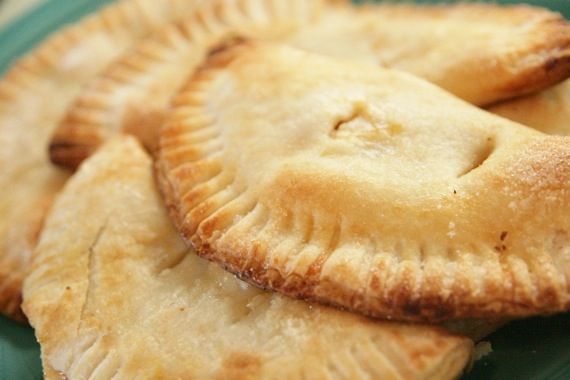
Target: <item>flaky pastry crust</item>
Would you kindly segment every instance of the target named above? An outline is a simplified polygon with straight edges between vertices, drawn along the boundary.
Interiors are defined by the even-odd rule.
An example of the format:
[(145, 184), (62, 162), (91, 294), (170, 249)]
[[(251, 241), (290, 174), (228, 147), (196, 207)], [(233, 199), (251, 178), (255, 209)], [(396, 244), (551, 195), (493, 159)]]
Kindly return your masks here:
[(206, 62), (173, 103), (173, 111), (162, 129), (157, 169), (162, 190), (176, 225), (201, 256), (218, 262), (248, 282), (293, 296), (341, 306), (367, 315), (396, 319), (437, 321), (467, 317), (516, 317), (567, 311), (570, 307), (570, 147), (567, 138), (547, 136), (468, 105), (430, 84), (406, 74), (259, 43), (242, 43), (216, 52)]
[(85, 87), (55, 132), (50, 145), (50, 157), (55, 164), (73, 169), (105, 140), (118, 133), (134, 134), (152, 151), (156, 146), (158, 126), (163, 119), (172, 96), (182, 85), (211, 47), (230, 35), (276, 40), (316, 52), (405, 70), (423, 77), (476, 104), (484, 104), (534, 91), (562, 79), (570, 74), (567, 45), (570, 38), (570, 28), (559, 15), (541, 9), (524, 6), (507, 6), (472, 4), (437, 6), (389, 5), (385, 4), (356, 7), (345, 2), (294, 0), (213, 0), (200, 7), (196, 14), (144, 41), (134, 50)]
[(88, 84), (73, 103), (53, 135), (50, 145), (50, 158), (55, 164), (74, 169), (105, 140), (118, 133), (126, 133), (136, 135), (151, 152), (157, 146), (157, 131), (163, 120), (172, 97), (182, 86), (211, 48), (230, 36), (253, 37), (263, 39), (281, 39), (299, 29), (316, 22), (324, 11), (334, 5), (331, 0), (213, 0), (204, 4), (177, 24), (166, 27), (139, 43), (137, 47)]
[(46, 153), (48, 142), (54, 128), (64, 114), (69, 104), (84, 84), (125, 51), (136, 41), (162, 25), (180, 18), (200, 1), (172, 0), (158, 2), (153, 0), (122, 0), (85, 19), (54, 34), (33, 51), (13, 64), (0, 81), (0, 142), (2, 146), (0, 157), (0, 312), (15, 319), (24, 320), (20, 309), (21, 293), (21, 283), (42, 225), (44, 214), (49, 208), (55, 195), (68, 177), (67, 173), (52, 166)]
[(72, 379), (118, 378), (131, 379), (299, 379), (303, 378), (350, 379), (359, 378), (396, 379), (455, 379), (469, 362), (473, 344), (470, 340), (431, 326), (375, 321), (327, 307), (289, 299), (278, 294), (265, 292), (242, 282), (213, 264), (199, 258), (189, 251), (170, 222), (153, 178), (151, 160), (134, 138), (122, 137), (109, 142), (85, 163), (65, 187), (50, 213), (36, 251), (30, 275), (25, 281), (24, 308), (41, 344), (44, 367), (50, 374)]
[(503, 5), (466, 2), (452, 5), (383, 4), (379, 6), (372, 5), (361, 8), (358, 15), (352, 16), (353, 23), (340, 12), (331, 12), (318, 25), (302, 30), (292, 44), (309, 50), (344, 58), (361, 57), (372, 63), (406, 71), (430, 81), (469, 102), (481, 106), (544, 89), (570, 76), (570, 24), (559, 14), (540, 8), (523, 5)]

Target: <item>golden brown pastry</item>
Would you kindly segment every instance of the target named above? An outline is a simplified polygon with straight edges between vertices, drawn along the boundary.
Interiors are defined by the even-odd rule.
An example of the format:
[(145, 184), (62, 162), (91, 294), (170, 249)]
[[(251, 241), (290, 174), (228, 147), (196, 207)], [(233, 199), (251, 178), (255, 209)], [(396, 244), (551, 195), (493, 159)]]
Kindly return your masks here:
[(560, 135), (570, 135), (570, 79), (556, 86), (535, 94), (504, 102), (496, 105), (489, 108), (489, 111), (549, 134)]
[(111, 141), (89, 160), (68, 183), (50, 213), (35, 254), (31, 272), (24, 285), (24, 309), (36, 331), (42, 350), (42, 358), (47, 377), (77, 379), (91, 378), (184, 379), (293, 379), (310, 378), (346, 379), (365, 378), (390, 379), (455, 379), (469, 362), (473, 344), (469, 339), (455, 336), (435, 327), (376, 321), (326, 307), (289, 299), (275, 293), (264, 292), (242, 282), (216, 265), (200, 259), (187, 249), (172, 225), (154, 183), (151, 160), (133, 138), (123, 137)]
[(0, 312), (17, 319), (23, 319), (20, 309), (21, 293), (21, 282), (42, 224), (43, 218), (55, 195), (67, 178), (67, 173), (52, 167), (46, 153), (48, 141), (54, 128), (83, 84), (98, 73), (137, 40), (158, 27), (180, 18), (200, 1), (172, 0), (159, 2), (152, 0), (123, 0), (55, 34), (33, 51), (15, 63), (0, 82), (0, 205)]
[(568, 138), (547, 136), (478, 109), (421, 80), (405, 73), (347, 61), (339, 61), (289, 48), (247, 42), (215, 52), (206, 62), (174, 102), (174, 107), (161, 131), (158, 167), (161, 187), (172, 215), (184, 238), (196, 247), (199, 255), (218, 262), (246, 281), (290, 295), (336, 305), (372, 316), (411, 320), (441, 320), (466, 317), (515, 317), (570, 310), (570, 148)]
[(85, 88), (76, 100), (55, 133), (50, 146), (51, 160), (58, 165), (74, 168), (104, 140), (117, 133), (131, 133), (138, 136), (151, 151), (156, 143), (156, 132), (171, 98), (211, 47), (229, 35), (236, 35), (278, 40), (313, 51), (403, 69), (423, 77), (474, 103), (483, 104), (533, 91), (546, 86), (570, 74), (567, 45), (570, 38), (570, 29), (560, 16), (544, 10), (523, 6), (505, 6), (473, 4), (448, 6), (374, 5), (358, 8), (350, 5), (324, 6), (322, 1), (290, 0), (242, 0), (231, 2), (215, 0), (207, 3), (193, 16), (145, 41)]

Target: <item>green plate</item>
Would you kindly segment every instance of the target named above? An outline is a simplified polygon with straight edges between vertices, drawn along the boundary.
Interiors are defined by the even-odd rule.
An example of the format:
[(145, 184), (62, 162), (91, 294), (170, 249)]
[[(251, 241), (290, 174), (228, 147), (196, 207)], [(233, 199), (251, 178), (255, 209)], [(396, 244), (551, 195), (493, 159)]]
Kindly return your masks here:
[[(570, 315), (562, 315), (550, 318), (536, 318), (514, 322), (489, 337), (493, 347), (493, 353), (476, 363), (472, 371), (464, 376), (464, 380), (485, 379), (551, 379), (570, 380)], [(111, 0), (48, 0), (47, 2), (0, 32), (0, 73), (4, 72), (12, 62), (42, 40), (49, 33), (99, 8)], [(41, 379), (42, 375), (39, 350), (31, 328), (22, 326), (0, 317), (0, 379), (27, 380)], [(526, 0), (526, 3), (545, 6), (561, 12), (570, 19), (570, 0)], [(511, 0), (503, 0), (502, 3), (516, 3), (521, 1)], [(434, 2), (429, 0), (416, 0), (423, 3)]]

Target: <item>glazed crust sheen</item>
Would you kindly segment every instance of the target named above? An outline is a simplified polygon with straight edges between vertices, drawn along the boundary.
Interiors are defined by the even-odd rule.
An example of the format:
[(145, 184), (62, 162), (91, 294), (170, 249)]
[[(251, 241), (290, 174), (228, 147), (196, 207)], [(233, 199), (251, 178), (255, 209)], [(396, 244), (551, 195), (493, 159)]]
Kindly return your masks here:
[(570, 80), (567, 80), (558, 85), (538, 93), (508, 101), (492, 106), (488, 110), (496, 114), (549, 134), (570, 136)]
[[(24, 287), (24, 309), (36, 331), (42, 350), (42, 358), (46, 375), (72, 379), (120, 378), (129, 379), (345, 379), (366, 378), (404, 380), (457, 378), (469, 362), (473, 347), (470, 339), (453, 335), (437, 327), (371, 320), (360, 316), (322, 306), (289, 299), (276, 293), (265, 292), (243, 283), (214, 264), (201, 259), (189, 251), (170, 221), (154, 182), (151, 159), (133, 137), (120, 137), (110, 141), (94, 154), (68, 182), (49, 215)], [(461, 329), (470, 330), (470, 323)]]
[(50, 146), (50, 158), (56, 164), (73, 170), (104, 141), (119, 132), (136, 135), (152, 152), (157, 142), (157, 126), (161, 124), (172, 96), (183, 84), (210, 47), (229, 35), (277, 40), (311, 51), (404, 70), (429, 80), (475, 104), (485, 104), (535, 91), (562, 79), (569, 75), (568, 51), (569, 27), (560, 16), (542, 9), (525, 6), (504, 6), (476, 4), (465, 4), (449, 6), (373, 5), (357, 7), (349, 4), (335, 4), (331, 1), (287, 0), (215, 0), (207, 3), (177, 25), (166, 28), (145, 41), (84, 88), (54, 133)]
[(193, 7), (196, 1), (174, 0), (159, 2), (152, 0), (124, 0), (106, 8), (94, 15), (53, 35), (33, 51), (15, 63), (0, 81), (0, 142), (2, 146), (0, 158), (0, 249), (0, 312), (20, 321), (24, 318), (20, 309), (21, 283), (43, 222), (44, 214), (49, 208), (55, 195), (67, 179), (68, 174), (51, 166), (45, 151), (52, 131), (83, 84), (98, 73), (138, 39), (145, 36), (154, 29), (179, 18)]
[(186, 240), (194, 245), (200, 255), (217, 262), (246, 281), (293, 296), (331, 304), (375, 317), (437, 321), (467, 317), (516, 317), (567, 311), (570, 306), (570, 188), (570, 145), (564, 137), (549, 137), (468, 105), (432, 85), (403, 73), (321, 57), (292, 49), (247, 42), (219, 50), (209, 58), (173, 103), (173, 112), (162, 128), (157, 167), (159, 182), (174, 221)]

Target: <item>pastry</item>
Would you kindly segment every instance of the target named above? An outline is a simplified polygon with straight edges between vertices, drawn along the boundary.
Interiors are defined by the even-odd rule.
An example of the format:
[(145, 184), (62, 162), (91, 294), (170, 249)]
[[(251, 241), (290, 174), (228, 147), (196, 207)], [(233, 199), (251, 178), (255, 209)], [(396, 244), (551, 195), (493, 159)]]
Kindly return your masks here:
[(565, 82), (541, 92), (501, 103), (490, 107), (489, 111), (541, 131), (548, 134), (561, 135), (570, 135), (570, 80), (566, 80)]
[(370, 5), (359, 9), (357, 16), (352, 17), (353, 23), (340, 12), (331, 12), (321, 22), (303, 30), (289, 42), (296, 46), (321, 53), (346, 58), (360, 57), (371, 63), (407, 71), (430, 81), (465, 100), (477, 105), (484, 105), (543, 89), (570, 76), (570, 25), (560, 14), (540, 8), (523, 5), (503, 5), (475, 3), (462, 3), (453, 5), (383, 4), (379, 6)]
[(50, 155), (53, 163), (73, 169), (101, 143), (111, 136), (121, 132), (135, 134), (151, 150), (155, 149), (157, 127), (161, 122), (172, 94), (177, 91), (210, 48), (229, 34), (277, 40), (313, 51), (402, 69), (423, 77), (476, 104), (484, 104), (537, 90), (570, 75), (568, 43), (570, 29), (560, 16), (545, 10), (523, 6), (506, 6), (475, 4), (465, 4), (449, 6), (375, 5), (356, 7), (345, 4), (331, 4), (324, 6), (321, 1), (243, 0), (237, 2), (213, 1), (200, 8), (195, 15), (147, 40), (93, 81), (82, 91), (57, 129), (50, 144)]
[(127, 54), (84, 88), (71, 107), (55, 132), (50, 145), (50, 156), (53, 163), (73, 169), (109, 137), (122, 132), (136, 135), (152, 151), (157, 141), (157, 132), (172, 96), (177, 92), (210, 49), (226, 37), (234, 35), (271, 39), (278, 39), (301, 27), (316, 21), (325, 8), (325, 1), (317, 0), (213, 0), (202, 6), (176, 25), (168, 26), (150, 38), (141, 42), (131, 53)]
[(2, 148), (0, 155), (0, 282), (0, 312), (17, 319), (23, 319), (20, 308), (21, 296), (21, 283), (41, 226), (45, 212), (49, 208), (53, 198), (67, 178), (68, 173), (52, 167), (46, 154), (46, 148), (52, 131), (83, 84), (98, 73), (137, 40), (162, 25), (180, 18), (200, 1), (174, 0), (159, 2), (152, 0), (123, 0), (76, 24), (68, 27), (50, 37), (36, 49), (15, 63), (0, 81), (0, 141)]
[(293, 296), (336, 305), (371, 316), (396, 319), (437, 321), (469, 317), (518, 317), (567, 311), (570, 307), (570, 144), (568, 138), (543, 134), (471, 106), (431, 84), (405, 73), (350, 61), (337, 60), (285, 47), (253, 42), (235, 43), (215, 50), (173, 102), (173, 108), (161, 130), (157, 169), (160, 185), (177, 228), (201, 256), (217, 262), (246, 281)]
[(85, 379), (90, 378), (185, 379), (190, 378), (257, 379), (325, 378), (432, 379), (455, 379), (469, 362), (473, 346), (471, 339), (456, 336), (436, 327), (376, 321), (323, 306), (310, 304), (263, 291), (242, 282), (213, 264), (199, 258), (189, 251), (171, 224), (154, 182), (150, 158), (132, 137), (120, 137), (110, 141), (82, 166), (66, 185), (48, 217), (35, 253), (31, 271), (24, 285), (24, 309), (35, 330), (42, 349), (42, 358), (47, 378)]

